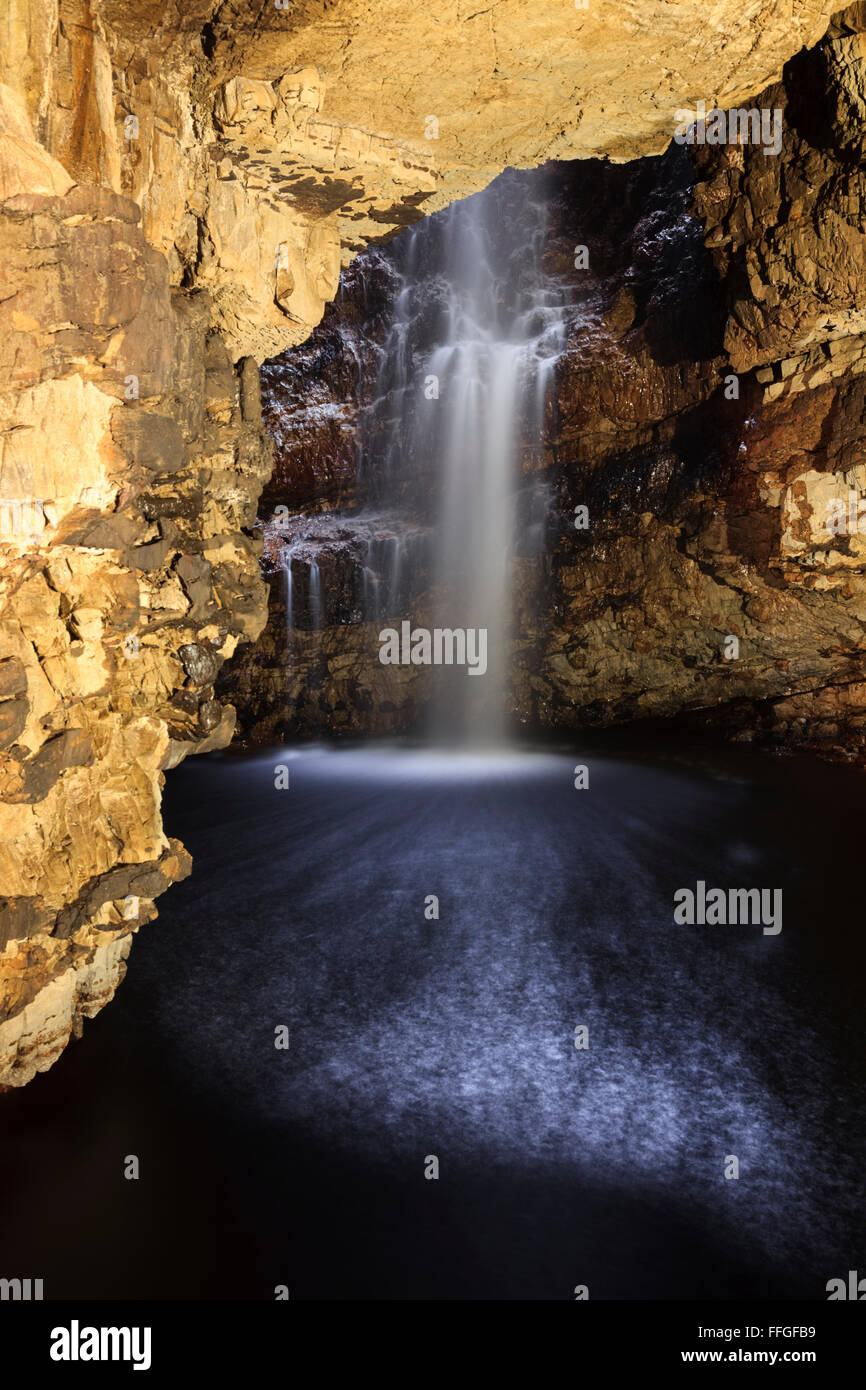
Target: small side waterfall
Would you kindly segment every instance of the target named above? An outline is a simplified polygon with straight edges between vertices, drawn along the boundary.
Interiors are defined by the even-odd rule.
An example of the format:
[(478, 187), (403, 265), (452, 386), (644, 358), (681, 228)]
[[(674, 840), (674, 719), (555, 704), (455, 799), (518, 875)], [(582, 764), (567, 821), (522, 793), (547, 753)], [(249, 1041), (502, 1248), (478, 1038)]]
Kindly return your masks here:
[(311, 625), (314, 630), (319, 630), (322, 625), (322, 612), (323, 608), (321, 578), (319, 566), (315, 560), (311, 560), (309, 564), (309, 594)]
[(294, 597), (292, 563), (292, 556), (290, 551), (285, 558), (284, 572), (285, 578), (285, 593), (287, 653), (290, 659), (294, 650)]
[[(324, 610), (320, 569), (314, 546), (296, 537), (285, 547), (283, 572), (285, 577), (286, 617), (289, 646), (291, 650), (293, 629), (302, 624), (313, 630), (318, 630), (323, 626)], [(302, 583), (298, 583), (299, 576), (303, 576)]]

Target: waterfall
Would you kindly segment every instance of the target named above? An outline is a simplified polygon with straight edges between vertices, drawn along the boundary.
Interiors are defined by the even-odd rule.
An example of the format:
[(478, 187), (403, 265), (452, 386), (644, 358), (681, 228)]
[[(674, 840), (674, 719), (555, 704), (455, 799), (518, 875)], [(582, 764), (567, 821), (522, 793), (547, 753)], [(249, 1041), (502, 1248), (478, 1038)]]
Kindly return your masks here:
[[(419, 664), (432, 664), (411, 695), (418, 708), (427, 708), (426, 731), (434, 743), (502, 744), (507, 736), (517, 561), (541, 552), (546, 532), (547, 494), (534, 466), (543, 451), (545, 410), (557, 360), (564, 347), (565, 290), (542, 263), (548, 239), (545, 173), (505, 171), (488, 189), (416, 224), (377, 256), (391, 262), (390, 317), (378, 349), (371, 335), (366, 347), (380, 355), (376, 380), (358, 404), (354, 498), (350, 509), (295, 514), (283, 523), (289, 653), (295, 624), (317, 632), (332, 624), (358, 624), (430, 634), (430, 649), (418, 651)], [(380, 654), (373, 641), (366, 646), (373, 661)], [(352, 344), (359, 375), (362, 357)], [(484, 661), (477, 660), (484, 635)]]
[(295, 566), (307, 568), (307, 593), (308, 627), (317, 632), (324, 624), (324, 604), (322, 580), (319, 564), (309, 553), (310, 543), (304, 534), (309, 522), (301, 516), (301, 533), (284, 546), (282, 569), (284, 577), (287, 641), (287, 651), (291, 657), (295, 650), (294, 633), (300, 616), (296, 610), (296, 599)]
[[(486, 674), (471, 678), (466, 667), (447, 666), (433, 672), (430, 734), (437, 740), (498, 744), (505, 741), (512, 603), (512, 561), (517, 543), (524, 555), (543, 541), (538, 493), (520, 503), (520, 451), (537, 450), (542, 442), (545, 403), (555, 361), (563, 346), (563, 296), (559, 285), (543, 272), (541, 263), (547, 228), (545, 205), (530, 196), (538, 187), (538, 175), (528, 189), (526, 176), (507, 173), (486, 191), (461, 202), (408, 232), (403, 288), (398, 296), (374, 403), (360, 451), (367, 477), (378, 469), (378, 485), (396, 506), (406, 496), (406, 463), (423, 489), (423, 479), (432, 480), (433, 623), (441, 629), (487, 631)], [(425, 345), (412, 322), (429, 318), (433, 306), (433, 340)], [(426, 281), (418, 268), (428, 266)]]
[(284, 571), (285, 576), (286, 615), (287, 650), (290, 657), (294, 651), (294, 627), (293, 592), (292, 555), (290, 550), (285, 557)]
[(310, 560), (308, 572), (309, 576), (309, 604), (312, 630), (318, 631), (322, 626), (323, 608), (321, 577), (319, 565), (315, 560)]

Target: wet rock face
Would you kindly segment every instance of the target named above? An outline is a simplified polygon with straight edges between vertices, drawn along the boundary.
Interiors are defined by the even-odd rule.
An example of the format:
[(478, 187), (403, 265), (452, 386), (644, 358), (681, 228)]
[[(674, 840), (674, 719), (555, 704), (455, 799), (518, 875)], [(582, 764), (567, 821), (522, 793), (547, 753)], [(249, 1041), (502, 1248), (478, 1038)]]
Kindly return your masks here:
[(355, 261), (343, 274), (338, 299), (326, 309), (322, 320), (303, 345), (262, 364), (263, 422), (274, 447), (274, 467), (261, 496), (262, 515), (281, 505), (293, 510), (308, 507), (323, 509), (351, 505), (356, 499), (358, 409), (375, 395), (376, 380), (383, 364), (383, 347), (398, 283), (393, 257), (371, 248), (360, 263)]
[[(560, 376), (561, 433), (558, 440), (568, 504), (587, 503), (592, 520), (588, 531), (572, 534), (567, 520), (555, 557), (554, 624), (545, 661), (521, 685), (524, 716), (556, 725), (702, 710), (702, 719), (740, 739), (758, 739), (776, 747), (804, 747), (849, 759), (864, 757), (862, 690), (866, 589), (861, 519), (863, 489), (863, 286), (861, 121), (846, 122), (861, 100), (866, 72), (858, 7), (841, 18), (819, 50), (798, 56), (755, 105), (785, 112), (785, 137), (778, 157), (753, 146), (696, 146), (689, 151), (697, 178), (689, 205), (704, 229), (722, 296), (722, 322), (715, 311), (718, 298), (696, 288), (695, 313), (722, 330), (693, 370), (690, 352), (667, 364), (676, 337), (663, 329), (655, 366), (635, 346), (653, 347), (652, 312), (620, 341), (626, 358), (592, 397), (604, 403), (603, 425), (587, 419), (580, 356), (570, 352)], [(619, 440), (607, 449), (601, 429), (618, 419)], [(738, 376), (739, 399), (727, 398), (731, 372)]]
[[(752, 145), (690, 148), (696, 180), (689, 205), (703, 229), (719, 287), (698, 279), (694, 311), (712, 329), (707, 350), (693, 359), (662, 326), (662, 352), (654, 352), (653, 310), (621, 340), (627, 360), (611, 371), (604, 420), (618, 419), (620, 437), (611, 451), (585, 414), (580, 358), (571, 352), (560, 377), (561, 455), (569, 504), (587, 503), (593, 523), (582, 536), (565, 527), (557, 550), (553, 629), (546, 659), (523, 682), (523, 711), (555, 725), (701, 710), (700, 719), (741, 739), (758, 739), (776, 747), (806, 747), (847, 759), (863, 757), (862, 677), (866, 611), (862, 539), (856, 518), (866, 476), (860, 473), (864, 442), (862, 332), (861, 121), (847, 121), (862, 99), (866, 70), (857, 7), (839, 20), (819, 50), (798, 56), (755, 105), (785, 112), (784, 140), (778, 157)], [(738, 376), (739, 399), (727, 398), (732, 372)], [(725, 654), (736, 637), (736, 657)]]
[[(697, 146), (688, 152), (697, 178), (687, 206), (702, 227), (716, 276), (693, 264), (678, 284), (689, 287), (692, 317), (709, 330), (702, 351), (689, 344), (674, 270), (616, 343), (589, 353), (573, 344), (562, 365), (559, 389), (562, 530), (553, 565), (553, 614), (545, 658), (528, 665), (520, 687), (522, 717), (558, 727), (718, 708), (711, 721), (740, 738), (766, 738), (776, 746), (805, 744), (851, 758), (863, 754), (853, 695), (862, 675), (864, 591), (859, 536), (828, 531), (834, 505), (858, 491), (863, 442), (857, 300), (838, 242), (823, 255), (836, 316), (818, 314), (815, 280), (816, 229), (852, 180), (847, 141), (828, 128), (809, 208), (793, 199), (805, 164), (814, 160), (797, 125), (789, 126), (778, 158), (753, 147)], [(801, 103), (807, 85), (818, 110), (828, 67), (834, 68), (836, 40), (788, 65), (783, 85), (770, 88), (755, 105), (791, 111), (790, 90)], [(657, 222), (662, 241), (653, 246), (653, 213), (643, 219), (643, 253), (688, 263), (684, 227)], [(619, 292), (632, 297), (642, 267), (637, 257)], [(590, 525), (581, 533), (571, 525), (574, 505), (589, 509)], [(803, 713), (811, 692), (819, 692), (814, 719)], [(744, 328), (750, 317), (763, 326), (751, 338)], [(798, 353), (805, 338), (820, 346)]]
[(866, 234), (863, 230), (866, 182), (862, 159), (866, 95), (863, 90), (864, 33), (844, 33), (788, 64), (784, 83), (768, 90), (761, 102), (783, 113), (785, 136), (782, 158), (768, 156), (753, 146), (731, 147), (722, 160), (706, 145), (696, 153), (700, 177), (694, 204), (707, 228), (707, 243), (728, 289), (729, 312), (724, 344), (735, 371), (765, 368), (757, 375), (771, 397), (781, 394), (785, 381), (798, 390), (862, 368), (866, 318), (861, 301)]

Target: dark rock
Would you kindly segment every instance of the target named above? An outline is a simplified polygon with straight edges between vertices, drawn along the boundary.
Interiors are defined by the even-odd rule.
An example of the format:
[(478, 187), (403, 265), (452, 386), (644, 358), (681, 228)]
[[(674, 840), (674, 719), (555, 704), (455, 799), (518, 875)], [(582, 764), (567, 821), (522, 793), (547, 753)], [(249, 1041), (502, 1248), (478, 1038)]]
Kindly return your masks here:
[(129, 407), (125, 407), (115, 411), (112, 423), (112, 432), (119, 446), (128, 452), (132, 465), (155, 475), (175, 473), (185, 466), (186, 452), (182, 435), (176, 420), (171, 417)]
[(182, 645), (179, 649), (179, 655), (186, 673), (195, 686), (205, 686), (212, 683), (217, 673), (220, 663), (216, 654), (209, 648), (200, 644), (193, 643)]

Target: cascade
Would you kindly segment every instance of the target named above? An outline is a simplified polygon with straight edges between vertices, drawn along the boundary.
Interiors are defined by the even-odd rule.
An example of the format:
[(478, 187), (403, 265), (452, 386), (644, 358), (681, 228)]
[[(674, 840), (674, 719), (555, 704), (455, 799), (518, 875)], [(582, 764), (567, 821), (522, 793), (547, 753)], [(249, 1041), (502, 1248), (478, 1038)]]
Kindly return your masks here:
[[(544, 171), (529, 175), (507, 171), (489, 188), (416, 225), (395, 241), (392, 252), (399, 276), (374, 386), (358, 415), (355, 500), (352, 509), (288, 520), (287, 553), (307, 570), (309, 602), (303, 625), (321, 629), (337, 607), (328, 597), (331, 570), (316, 558), (316, 546), (327, 546), (338, 533), (357, 556), (353, 610), (365, 623), (403, 622), (460, 633), (484, 632), (488, 657), (483, 679), (468, 682), (466, 665), (433, 666), (429, 674), (426, 733), (433, 742), (479, 745), (506, 742), (514, 555), (539, 552), (545, 535), (546, 488), (522, 477), (521, 462), (543, 443), (544, 414), (556, 361), (564, 346), (564, 290), (542, 265), (547, 229)], [(288, 577), (289, 624), (299, 621), (297, 596)], [(440, 644), (418, 641), (415, 652), (441, 650)]]

